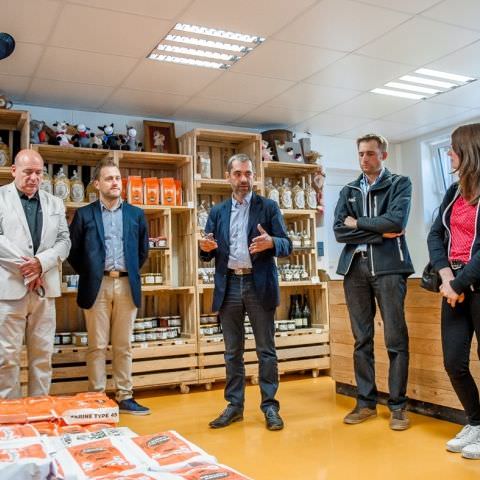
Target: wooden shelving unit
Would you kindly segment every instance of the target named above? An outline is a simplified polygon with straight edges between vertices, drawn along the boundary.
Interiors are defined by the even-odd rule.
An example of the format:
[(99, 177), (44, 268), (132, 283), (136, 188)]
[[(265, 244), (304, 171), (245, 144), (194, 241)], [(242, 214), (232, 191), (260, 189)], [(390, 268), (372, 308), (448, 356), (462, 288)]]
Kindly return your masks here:
[[(30, 120), (28, 111), (23, 111), (0, 109), (0, 137), (9, 148), (9, 162), (12, 164), (16, 154), (22, 149), (28, 148), (30, 139)], [(11, 177), (9, 174), (10, 169), (7, 165), (3, 167), (0, 167), (0, 182), (5, 183), (4, 178), (8, 181)], [(3, 176), (5, 172), (9, 176)]]
[[(299, 370), (311, 370), (315, 377), (320, 370), (330, 369), (328, 320), (327, 284), (318, 278), (317, 267), (315, 224), (317, 210), (300, 210), (290, 209), (282, 211), (286, 224), (293, 223), (312, 232), (312, 248), (304, 249), (296, 249), (288, 259), (289, 264), (305, 264), (310, 276), (309, 280), (293, 282), (280, 282), (281, 292), (281, 305), (276, 314), (276, 319), (286, 319), (288, 315), (289, 295), (306, 293), (309, 297), (312, 314), (312, 328), (278, 333), (276, 342), (278, 351), (280, 373)], [(197, 197), (196, 208), (202, 200), (218, 203), (231, 196), (231, 188), (224, 178), (226, 162), (231, 155), (242, 152), (247, 153), (254, 161), (256, 173), (254, 188), (261, 195), (264, 190), (264, 181), (266, 176), (279, 177), (299, 177), (311, 174), (317, 170), (318, 165), (302, 164), (287, 164), (261, 161), (261, 135), (247, 133), (210, 130), (194, 130), (183, 135), (179, 140), (180, 151), (197, 159), (199, 152), (208, 152), (212, 163), (212, 179), (200, 178), (200, 168), (196, 169), (194, 184)], [(223, 337), (219, 335), (207, 336), (198, 335), (199, 381), (210, 388), (213, 381), (226, 379), (223, 355), (224, 349)], [(258, 374), (258, 367), (253, 337), (247, 335), (245, 357), (246, 375), (256, 382)], [(198, 282), (197, 287), (198, 315), (210, 313), (214, 286)], [(199, 235), (197, 226), (197, 240)]]
[[(31, 146), (41, 154), (51, 173), (61, 165), (66, 172), (74, 167), (78, 171), (87, 170), (85, 177), (90, 178), (91, 172), (102, 158), (112, 158), (118, 165), (124, 177), (130, 175), (166, 177), (173, 177), (182, 181), (183, 204), (179, 206), (151, 205), (137, 205), (145, 211), (150, 237), (163, 236), (167, 237), (167, 247), (150, 249), (149, 257), (141, 273), (163, 272), (163, 285), (142, 285), (142, 305), (138, 313), (138, 318), (177, 315), (182, 317), (181, 336), (167, 341), (145, 342), (134, 342), (133, 347), (133, 379), (135, 388), (140, 388), (164, 385), (179, 385), (182, 392), (188, 391), (188, 385), (198, 383), (197, 356), (197, 316), (194, 263), (196, 256), (196, 234), (194, 216), (193, 172), (191, 158), (187, 155), (156, 154), (152, 153), (57, 147), (48, 145)], [(70, 393), (84, 391), (87, 387), (85, 356), (86, 348), (67, 345), (57, 346), (53, 361), (54, 367), (52, 393)], [(76, 289), (63, 287), (62, 296), (57, 299), (57, 332), (86, 331), (83, 314), (76, 304)], [(65, 202), (66, 211), (73, 211), (88, 203)], [(63, 274), (74, 273), (66, 263)], [(110, 372), (110, 358), (106, 369)], [(114, 388), (109, 379), (108, 388)]]

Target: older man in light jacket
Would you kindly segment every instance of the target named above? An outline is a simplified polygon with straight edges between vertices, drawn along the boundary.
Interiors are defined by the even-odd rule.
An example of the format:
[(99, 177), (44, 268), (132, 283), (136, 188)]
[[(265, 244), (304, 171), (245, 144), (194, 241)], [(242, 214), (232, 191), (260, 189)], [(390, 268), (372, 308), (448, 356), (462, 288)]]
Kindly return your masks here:
[(39, 189), (42, 179), (44, 162), (39, 153), (32, 150), (22, 150), (17, 154), (12, 170), (13, 182), (0, 188), (0, 394), (0, 398), (15, 398), (21, 396), (20, 383), (20, 361), (22, 346), (25, 337), (28, 359), (28, 395), (33, 396), (46, 395), (49, 391), (51, 379), (51, 360), (56, 322), (55, 313), (55, 298), (61, 295), (61, 264), (67, 257), (71, 246), (63, 201)]

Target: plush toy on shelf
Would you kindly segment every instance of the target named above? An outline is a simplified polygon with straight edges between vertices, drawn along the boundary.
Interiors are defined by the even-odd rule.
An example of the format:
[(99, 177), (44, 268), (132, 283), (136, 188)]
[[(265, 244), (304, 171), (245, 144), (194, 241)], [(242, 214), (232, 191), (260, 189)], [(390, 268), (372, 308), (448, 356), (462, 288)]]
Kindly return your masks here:
[(119, 150), (120, 148), (118, 135), (114, 134), (114, 124), (112, 123), (109, 125), (97, 126), (103, 132), (102, 139), (104, 149)]
[(127, 125), (126, 127), (127, 131), (127, 135), (121, 135), (120, 138), (121, 144), (122, 142), (121, 150), (138, 151), (142, 151), (142, 143), (137, 141), (136, 136), (137, 138), (137, 132), (135, 128)]
[(72, 142), (75, 147), (85, 148), (89, 148), (91, 144), (90, 139), (90, 128), (83, 124), (79, 124), (75, 126), (76, 133), (72, 137)]
[(58, 122), (53, 123), (53, 127), (55, 127), (55, 137), (56, 145), (67, 147), (74, 147), (70, 142), (72, 136), (67, 133), (67, 131), (70, 126), (70, 124), (66, 122), (62, 122), (56, 121)]
[(269, 142), (266, 140), (262, 140), (262, 160), (265, 161), (272, 161), (273, 159), (271, 149), (269, 146)]
[(47, 135), (45, 131), (44, 132), (45, 123), (44, 121), (34, 120), (30, 120), (30, 143), (33, 144), (47, 143)]
[(98, 149), (102, 149), (103, 147), (103, 143), (101, 138), (96, 134), (92, 132), (91, 132), (89, 136), (89, 144), (90, 148)]

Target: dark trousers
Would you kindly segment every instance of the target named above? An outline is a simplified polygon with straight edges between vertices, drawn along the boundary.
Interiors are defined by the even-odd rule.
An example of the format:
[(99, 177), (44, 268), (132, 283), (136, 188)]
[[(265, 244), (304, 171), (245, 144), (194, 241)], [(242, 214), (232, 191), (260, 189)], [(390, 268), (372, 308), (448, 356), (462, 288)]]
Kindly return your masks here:
[(278, 388), (278, 376), (277, 359), (274, 340), (275, 336), (274, 310), (265, 310), (256, 297), (252, 275), (228, 275), (227, 280), (227, 287), (225, 297), (219, 313), (225, 344), (226, 381), (225, 392), (225, 399), (231, 404), (243, 409), (245, 392), (244, 344), (245, 340), (244, 322), (245, 312), (248, 314), (255, 338), (257, 356), (259, 363), (259, 384), (261, 391), (261, 408), (264, 412), (269, 406), (279, 407), (279, 402), (274, 398)]
[(390, 363), (388, 379), (389, 389), (389, 396), (388, 405), (391, 410), (405, 408), (407, 400), (406, 393), (408, 374), (409, 353), (408, 348), (408, 332), (404, 314), (404, 301), (406, 293), (406, 279), (404, 275), (398, 274), (392, 274), (373, 276), (369, 270), (369, 261), (356, 253), (349, 271), (344, 280), (344, 289), (355, 343), (354, 350), (354, 368), (357, 385), (357, 404), (361, 407), (375, 408), (377, 401), (377, 390), (375, 380), (374, 351), (374, 319), (376, 311), (375, 299), (377, 300), (384, 326), (384, 337)]
[[(444, 360), (444, 365), (454, 389), (467, 415), (468, 424), (480, 426), (480, 403), (478, 390), (469, 368), (471, 344), (474, 331), (480, 345), (480, 293), (466, 292), (465, 302), (457, 304), (454, 309), (443, 298), (441, 320), (442, 345)], [(477, 352), (480, 359), (480, 346)]]

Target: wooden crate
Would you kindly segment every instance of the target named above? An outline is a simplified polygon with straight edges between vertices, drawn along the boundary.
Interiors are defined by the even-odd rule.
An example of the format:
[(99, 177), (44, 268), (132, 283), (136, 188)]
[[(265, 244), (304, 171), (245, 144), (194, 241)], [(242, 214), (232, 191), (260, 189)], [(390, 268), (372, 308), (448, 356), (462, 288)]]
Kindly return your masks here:
[[(320, 370), (330, 369), (329, 344), (328, 330), (314, 329), (303, 329), (293, 332), (277, 333), (275, 338), (278, 360), (279, 375), (294, 371), (312, 370), (313, 376), (317, 376)], [(222, 336), (204, 337), (199, 340), (198, 362), (199, 368), (199, 382), (207, 384), (207, 389), (214, 381), (225, 380), (224, 345)], [(254, 383), (258, 383), (258, 364), (253, 335), (246, 335), (244, 356), (246, 376)]]
[[(222, 179), (221, 185), (227, 183), (223, 180), (228, 159), (233, 155), (239, 153), (245, 153), (252, 159), (256, 173), (257, 181), (263, 185), (261, 162), (261, 135), (256, 133), (251, 133), (217, 130), (195, 129), (186, 133), (179, 138), (179, 144), (180, 152), (192, 156), (195, 167), (195, 179), (201, 179), (197, 156), (199, 152), (207, 152), (211, 160), (211, 176), (213, 181)], [(204, 186), (214, 187), (216, 183), (212, 182), (208, 186), (208, 179), (204, 179)]]
[[(30, 141), (30, 117), (28, 111), (21, 111), (0, 109), (0, 136), (5, 144), (9, 145), (10, 159), (10, 164), (12, 164), (16, 154), (22, 149), (27, 149)], [(0, 167), (0, 182), (5, 183), (12, 180), (10, 173), (10, 166)]]
[[(188, 392), (188, 386), (198, 383), (197, 356), (197, 348), (195, 339), (182, 338), (174, 340), (133, 344), (132, 370), (133, 384), (135, 390), (167, 385), (178, 385), (183, 393)], [(64, 346), (57, 348), (52, 359), (53, 370), (51, 394), (70, 394), (87, 391), (88, 387), (88, 379), (86, 363), (86, 347)], [(111, 349), (109, 348), (107, 355), (107, 391), (114, 391), (114, 386), (111, 377)], [(22, 390), (26, 393), (27, 374), (26, 365), (26, 356), (23, 355), (21, 375)]]

